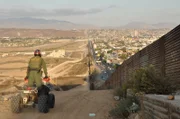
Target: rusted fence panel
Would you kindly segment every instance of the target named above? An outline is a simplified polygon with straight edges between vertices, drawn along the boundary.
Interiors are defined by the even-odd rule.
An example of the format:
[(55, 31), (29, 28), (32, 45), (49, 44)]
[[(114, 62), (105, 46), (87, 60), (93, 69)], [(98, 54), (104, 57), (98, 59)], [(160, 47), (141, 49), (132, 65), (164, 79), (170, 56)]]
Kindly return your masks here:
[(138, 69), (138, 68), (146, 66), (151, 64), (155, 66), (155, 68), (162, 72), (164, 76), (165, 76), (169, 77), (172, 82), (180, 87), (180, 25), (178, 26), (165, 35), (163, 36), (158, 40), (146, 47), (122, 63), (122, 65), (118, 67), (116, 71), (110, 77), (105, 83), (102, 87), (118, 87), (122, 85), (124, 81), (127, 81), (130, 77), (134, 70)]
[(173, 30), (172, 33), (173, 34), (169, 34), (165, 35), (166, 39), (167, 39), (165, 43), (165, 63), (166, 67), (165, 68), (166, 76), (168, 76), (172, 82), (174, 82), (175, 85), (179, 84), (180, 86), (180, 29), (176, 29), (178, 30)]

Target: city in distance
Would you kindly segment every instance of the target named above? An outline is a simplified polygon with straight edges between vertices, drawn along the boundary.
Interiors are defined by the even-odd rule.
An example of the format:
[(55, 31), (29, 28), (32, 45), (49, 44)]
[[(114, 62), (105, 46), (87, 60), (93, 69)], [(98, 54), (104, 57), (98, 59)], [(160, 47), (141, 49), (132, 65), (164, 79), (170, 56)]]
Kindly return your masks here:
[[(126, 97), (127, 88), (137, 88), (141, 82), (133, 85), (133, 81), (128, 85), (126, 84), (128, 75), (130, 80), (136, 72), (128, 71), (123, 66), (122, 70), (124, 78), (120, 80), (120, 67), (137, 53), (144, 49), (155, 42), (173, 29), (178, 27), (180, 19), (180, 9), (177, 5), (180, 1), (176, 0), (167, 1), (159, 0), (140, 0), (136, 1), (130, 0), (78, 0), (74, 1), (60, 0), (34, 0), (28, 1), (20, 0), (18, 1), (10, 0), (0, 1), (0, 92), (0, 119), (38, 119), (42, 118), (47, 119), (90, 119), (88, 118), (105, 119), (128, 118), (134, 119), (144, 114), (140, 107), (139, 103), (134, 100), (129, 102), (129, 98)], [(39, 92), (36, 91), (30, 95), (32, 90), (36, 90), (36, 88), (29, 88), (28, 83), (24, 79), (31, 79), (27, 75), (30, 59), (35, 56), (36, 49), (39, 49), (46, 65), (48, 74), (50, 81), (44, 84), (46, 88), (50, 89), (50, 93), (39, 94), (42, 88), (38, 88)], [(135, 77), (142, 76), (140, 79), (144, 81), (154, 74), (140, 74)], [(142, 94), (136, 91), (138, 90), (134, 89), (128, 93)], [(52, 100), (55, 100), (54, 106), (49, 105)], [(47, 101), (43, 103), (46, 99), (40, 99), (41, 96), (47, 97)], [(43, 80), (46, 74), (43, 74), (39, 80)], [(140, 59), (145, 61), (147, 56)], [(55, 98), (49, 97), (54, 94)], [(144, 71), (141, 67), (139, 71)], [(45, 116), (42, 112), (47, 113)], [(175, 69), (180, 66), (178, 64)], [(30, 74), (34, 71), (30, 70)], [(131, 72), (131, 76), (129, 76), (129, 72)], [(126, 104), (126, 100), (130, 104)], [(131, 87), (128, 86), (132, 83)], [(124, 112), (121, 109), (121, 105)], [(18, 114), (12, 112), (18, 112)], [(172, 50), (176, 48), (175, 46)]]

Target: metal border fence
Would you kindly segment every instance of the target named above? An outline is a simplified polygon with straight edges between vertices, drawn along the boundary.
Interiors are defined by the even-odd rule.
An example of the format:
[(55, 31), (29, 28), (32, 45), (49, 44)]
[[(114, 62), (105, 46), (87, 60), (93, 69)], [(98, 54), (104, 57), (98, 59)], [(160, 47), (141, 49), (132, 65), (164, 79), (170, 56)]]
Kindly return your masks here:
[(180, 87), (180, 25), (178, 26), (156, 41), (149, 45), (132, 56), (121, 64), (117, 69), (109, 78), (104, 84), (101, 88), (102, 89), (104, 89), (108, 87), (120, 87), (123, 83), (124, 81), (128, 80), (129, 77), (133, 71), (137, 69), (146, 65), (154, 65), (157, 70), (162, 71), (163, 75), (169, 77), (172, 82)]

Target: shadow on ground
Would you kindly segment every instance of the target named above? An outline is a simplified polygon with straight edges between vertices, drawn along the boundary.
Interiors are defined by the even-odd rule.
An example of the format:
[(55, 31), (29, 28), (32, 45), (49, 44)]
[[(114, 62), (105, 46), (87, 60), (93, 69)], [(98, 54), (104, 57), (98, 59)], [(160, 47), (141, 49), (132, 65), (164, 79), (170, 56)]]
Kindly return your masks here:
[(74, 85), (64, 85), (60, 86), (63, 91), (67, 91), (72, 89), (76, 87), (82, 85), (80, 84), (76, 84)]

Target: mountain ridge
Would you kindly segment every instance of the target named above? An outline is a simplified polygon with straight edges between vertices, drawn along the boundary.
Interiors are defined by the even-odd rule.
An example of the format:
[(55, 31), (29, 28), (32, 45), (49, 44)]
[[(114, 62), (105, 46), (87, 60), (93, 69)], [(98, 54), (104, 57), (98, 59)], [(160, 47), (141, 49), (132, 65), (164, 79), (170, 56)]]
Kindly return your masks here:
[(168, 22), (162, 22), (154, 24), (149, 24), (145, 22), (131, 22), (125, 25), (119, 26), (101, 27), (93, 25), (85, 24), (77, 24), (72, 22), (66, 21), (57, 20), (49, 19), (51, 20), (36, 18), (23, 17), (25, 18), (12, 18), (0, 19), (0, 28), (21, 28), (38, 29), (55, 29), (64, 30), (81, 29), (152, 29), (169, 28), (173, 28), (177, 26), (179, 24)]
[(33, 29), (54, 29), (65, 30), (80, 29), (95, 28), (95, 26), (86, 24), (76, 24), (68, 21), (52, 20), (40, 19), (34, 18), (30, 18), (24, 17), (26, 18), (12, 18), (0, 19), (0, 28), (20, 28), (24, 29), (22, 28)]

